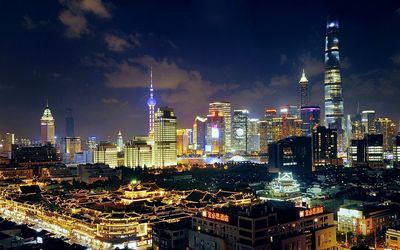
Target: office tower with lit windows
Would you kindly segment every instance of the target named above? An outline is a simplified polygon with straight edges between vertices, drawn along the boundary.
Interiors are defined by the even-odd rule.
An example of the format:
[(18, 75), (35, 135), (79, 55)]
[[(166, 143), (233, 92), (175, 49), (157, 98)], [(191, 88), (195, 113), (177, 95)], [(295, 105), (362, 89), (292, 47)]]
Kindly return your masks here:
[(303, 69), (301, 78), (299, 82), (300, 88), (300, 107), (308, 106), (309, 104), (309, 83), (305, 73), (304, 69)]
[(63, 159), (65, 163), (73, 163), (75, 158), (75, 154), (83, 152), (82, 151), (81, 142), (81, 138), (79, 137), (66, 137), (62, 139)]
[(149, 108), (149, 130), (148, 134), (150, 138), (152, 138), (154, 137), (155, 129), (155, 113), (156, 99), (154, 98), (153, 87), (153, 81), (152, 68), (150, 71), (150, 93), (149, 97), (147, 101), (147, 104)]
[(363, 133), (366, 134), (374, 134), (376, 133), (375, 122), (375, 111), (373, 110), (365, 110), (361, 112), (361, 120), (363, 128)]
[(232, 147), (232, 132), (231, 125), (232, 127), (231, 114), (231, 104), (228, 102), (213, 102), (209, 104), (209, 114), (212, 114), (212, 112), (217, 111), (221, 113), (221, 114), (224, 118), (224, 128), (225, 126), (224, 133), (224, 151), (226, 152), (230, 152)]
[(127, 167), (133, 168), (140, 167), (149, 167), (153, 166), (152, 146), (147, 143), (146, 141), (142, 140), (135, 139), (128, 142), (126, 144), (124, 148), (124, 166)]
[(248, 122), (247, 137), (247, 152), (259, 152), (260, 150), (260, 129), (259, 131), (260, 120), (256, 118), (250, 118)]
[(224, 141), (225, 135), (225, 120), (222, 112), (214, 111), (207, 115), (207, 143), (205, 147), (205, 151), (209, 153), (216, 154), (222, 154), (226, 152), (225, 149), (225, 139)]
[(5, 133), (4, 135), (2, 149), (2, 153), (7, 156), (7, 158), (11, 159), (12, 147), (13, 144), (15, 144), (15, 137), (13, 133)]
[(339, 152), (344, 152), (345, 142), (346, 143), (344, 130), (345, 126), (344, 111), (342, 89), (339, 50), (339, 24), (337, 20), (332, 20), (328, 19), (326, 30), (325, 57), (325, 75), (324, 79), (325, 105), (325, 123), (328, 128), (335, 129), (338, 134), (338, 148)]
[(124, 143), (121, 131), (119, 131), (117, 137), (116, 146), (117, 144), (117, 149), (118, 153), (120, 153), (124, 151)]
[(103, 142), (105, 143), (101, 143), (94, 149), (93, 154), (93, 162), (96, 163), (103, 163), (109, 165), (109, 167), (114, 168), (118, 166), (117, 159), (117, 148), (115, 144), (109, 143)]
[(280, 110), (281, 119), (282, 123), (282, 138), (286, 138), (292, 136), (301, 136), (302, 134), (302, 121), (299, 117), (299, 114), (297, 106), (292, 106), (286, 105), (288, 106), (283, 106)]
[(361, 119), (361, 115), (360, 113), (356, 113), (358, 114), (351, 115), (350, 118), (351, 134), (350, 139), (357, 140), (359, 140), (363, 139), (364, 135), (364, 131), (363, 124)]
[(400, 135), (396, 135), (393, 139), (392, 145), (393, 144), (392, 150), (393, 154), (393, 164), (394, 168), (400, 169)]
[(349, 158), (351, 166), (362, 166), (375, 167), (380, 168), (384, 166), (383, 149), (383, 134), (365, 134), (363, 139), (359, 140), (351, 140), (351, 145), (349, 148)]
[(177, 127), (177, 119), (172, 108), (166, 107), (160, 107), (155, 114), (154, 135), (154, 147), (153, 151), (154, 157), (154, 166), (157, 167), (173, 166), (177, 165), (177, 137), (176, 133)]
[(232, 140), (233, 150), (236, 152), (246, 153), (248, 150), (248, 131), (249, 115), (249, 111), (247, 110), (234, 110), (233, 115), (232, 132), (233, 130)]
[(259, 153), (262, 154), (266, 154), (268, 151), (268, 143), (271, 143), (273, 141), (269, 142), (268, 142), (268, 138), (269, 134), (272, 134), (269, 131), (269, 122), (266, 120), (261, 120), (259, 123), (260, 144), (260, 149)]
[(337, 148), (337, 134), (335, 130), (327, 128), (324, 126), (317, 126), (312, 133), (313, 157), (313, 165), (314, 169), (323, 166), (338, 165)]
[(383, 136), (383, 148), (384, 152), (391, 152), (393, 148), (393, 139), (397, 134), (397, 128), (396, 123), (394, 123), (391, 119), (387, 118), (380, 118), (376, 120), (375, 127), (377, 134), (382, 134)]
[(190, 140), (190, 136), (191, 130), (189, 129), (177, 129), (176, 133), (177, 135), (177, 155), (179, 156), (186, 155), (189, 151)]
[(283, 135), (283, 128), (282, 117), (273, 117), (271, 123), (271, 130), (272, 142), (275, 142), (284, 138)]
[[(274, 108), (267, 108), (265, 111), (265, 121), (267, 121), (266, 128), (266, 132), (265, 130), (267, 141), (267, 146), (268, 144), (268, 143), (272, 143), (274, 141), (273, 138), (272, 132), (273, 130), (272, 125), (273, 127), (273, 119), (276, 118), (277, 118), (277, 110)], [(260, 142), (261, 144), (261, 141)]]
[(316, 106), (302, 106), (301, 109), (302, 130), (302, 135), (305, 136), (311, 136), (313, 132), (313, 129), (320, 124), (320, 107)]
[(41, 123), (41, 143), (43, 144), (47, 144), (49, 143), (53, 145), (55, 144), (55, 120), (52, 115), (51, 111), (48, 105), (49, 104), (47, 104), (40, 121)]
[(67, 108), (66, 112), (65, 123), (65, 136), (68, 137), (75, 137), (74, 122), (73, 112), (72, 108)]
[(206, 142), (207, 126), (207, 119), (206, 117), (196, 116), (195, 120), (193, 124), (193, 146), (195, 150), (199, 150), (204, 151), (205, 149)]

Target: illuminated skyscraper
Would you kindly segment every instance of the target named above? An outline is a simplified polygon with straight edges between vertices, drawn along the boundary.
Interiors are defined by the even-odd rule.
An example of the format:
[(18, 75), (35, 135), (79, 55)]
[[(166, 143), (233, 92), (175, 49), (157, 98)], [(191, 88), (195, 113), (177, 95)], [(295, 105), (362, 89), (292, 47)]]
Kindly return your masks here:
[(153, 85), (152, 68), (150, 71), (150, 95), (148, 101), (147, 99), (147, 103), (149, 107), (149, 137), (153, 138), (154, 136), (154, 129), (155, 117), (155, 113), (154, 108), (155, 110), (156, 101), (153, 95)]
[(123, 152), (124, 150), (124, 144), (122, 135), (121, 131), (118, 132), (117, 141), (117, 149), (118, 153)]
[(93, 153), (94, 163), (103, 163), (109, 165), (109, 167), (114, 168), (118, 166), (117, 159), (117, 148), (115, 144), (109, 143), (101, 143), (94, 149)]
[(191, 130), (189, 129), (177, 129), (176, 134), (177, 132), (177, 155), (180, 156), (187, 154), (189, 149), (189, 137)]
[(231, 117), (231, 106), (229, 102), (213, 102), (209, 104), (209, 114), (212, 114), (212, 112), (217, 111), (221, 113), (224, 118), (224, 127), (225, 125), (224, 134), (224, 140), (223, 138), (225, 152), (230, 152), (232, 147), (232, 142), (231, 144), (232, 137), (232, 133), (231, 124), (232, 126)]
[(154, 134), (154, 147), (153, 151), (154, 155), (154, 164), (156, 167), (175, 166), (177, 163), (177, 137), (176, 133), (177, 119), (172, 109), (167, 107), (159, 107), (155, 115)]
[(337, 130), (338, 136), (338, 151), (343, 153), (345, 140), (344, 135), (345, 122), (344, 115), (344, 110), (342, 92), (342, 85), (340, 68), (339, 47), (339, 38), (338, 40), (339, 26), (338, 21), (328, 19), (327, 25), (325, 49), (325, 76), (324, 80), (325, 90), (325, 123), (329, 128)]
[(233, 137), (232, 135), (233, 148), (236, 152), (240, 152), (245, 153), (248, 151), (248, 129), (249, 115), (249, 111), (247, 110), (234, 110), (233, 115), (233, 121), (232, 125), (233, 129)]
[(363, 128), (363, 134), (374, 134), (376, 133), (375, 122), (375, 111), (373, 110), (365, 110), (361, 112), (361, 120)]
[(391, 119), (387, 118), (379, 118), (376, 122), (376, 132), (383, 135), (383, 148), (384, 152), (392, 151), (393, 147), (393, 140), (396, 136), (397, 127), (396, 125)]
[(314, 128), (319, 125), (320, 121), (320, 107), (316, 106), (302, 106), (301, 109), (302, 128), (302, 132), (303, 136), (311, 136)]
[(255, 118), (250, 118), (248, 122), (247, 137), (247, 152), (259, 152), (260, 150), (260, 131), (259, 129), (260, 123), (259, 119)]
[(226, 152), (225, 149), (225, 145), (224, 141), (226, 128), (225, 130), (225, 121), (224, 117), (222, 113), (217, 111), (214, 111), (207, 115), (207, 144), (205, 147), (205, 151), (210, 153), (217, 154), (221, 154)]
[(309, 104), (309, 85), (307, 77), (306, 77), (304, 69), (303, 70), (302, 75), (300, 81), (299, 80), (300, 90), (300, 107), (308, 106)]
[(41, 121), (41, 143), (44, 144), (51, 143), (53, 146), (55, 143), (55, 121), (51, 113), (51, 111), (48, 105), (49, 104), (47, 104), (40, 121)]
[(205, 150), (206, 141), (207, 127), (206, 125), (207, 119), (208, 118), (197, 116), (195, 119), (193, 126), (193, 141), (194, 149), (197, 150)]

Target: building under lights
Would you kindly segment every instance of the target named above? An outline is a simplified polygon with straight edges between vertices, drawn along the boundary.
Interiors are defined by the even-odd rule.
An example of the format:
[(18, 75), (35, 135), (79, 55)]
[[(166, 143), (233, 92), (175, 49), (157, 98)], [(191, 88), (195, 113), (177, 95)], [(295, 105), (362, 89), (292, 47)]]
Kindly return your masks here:
[(250, 118), (248, 124), (247, 147), (247, 151), (250, 152), (259, 152), (260, 148), (260, 134), (259, 127), (260, 123), (259, 119), (254, 118)]
[(153, 81), (152, 68), (150, 71), (150, 93), (149, 97), (147, 101), (147, 104), (149, 108), (149, 132), (148, 134), (150, 138), (152, 138), (154, 137), (155, 129), (155, 110), (156, 100), (154, 97), (153, 90), (154, 92), (153, 85)]
[(124, 166), (127, 167), (133, 168), (140, 167), (152, 167), (153, 165), (153, 161), (152, 146), (147, 143), (146, 141), (142, 140), (131, 140), (125, 144), (124, 151)]
[(234, 110), (233, 115), (232, 131), (233, 133), (232, 140), (233, 150), (236, 152), (247, 153), (248, 151), (248, 135), (249, 115), (249, 111), (247, 110)]
[(320, 123), (320, 107), (316, 106), (302, 106), (301, 109), (302, 130), (302, 135), (305, 136), (311, 136), (315, 127), (317, 127)]
[(154, 145), (153, 151), (154, 155), (154, 166), (158, 167), (173, 166), (177, 165), (177, 137), (176, 133), (177, 125), (177, 119), (172, 108), (164, 107), (159, 107), (155, 115), (155, 122)]
[(193, 126), (193, 148), (196, 150), (203, 151), (205, 150), (207, 131), (207, 118), (205, 117), (196, 116)]
[(213, 102), (209, 104), (209, 114), (211, 114), (216, 111), (217, 111), (223, 115), (224, 119), (224, 140), (223, 138), (224, 150), (226, 152), (230, 152), (232, 147), (232, 130), (231, 126), (232, 122), (231, 117), (231, 104), (228, 102)]
[(400, 168), (400, 135), (397, 135), (397, 136), (393, 138), (393, 144), (392, 148), (393, 156), (393, 166), (396, 168)]
[(335, 130), (327, 128), (324, 126), (317, 126), (312, 134), (313, 154), (313, 166), (314, 170), (318, 167), (335, 165), (340, 165), (341, 163), (338, 158), (337, 151), (337, 134)]
[(376, 120), (375, 124), (376, 132), (383, 135), (383, 148), (384, 152), (391, 152), (393, 147), (393, 139), (397, 134), (397, 128), (396, 123), (394, 123), (391, 119), (387, 118), (380, 118)]
[(379, 168), (384, 167), (383, 148), (383, 138), (382, 134), (365, 134), (363, 140), (351, 140), (351, 145), (349, 148), (349, 156), (350, 162), (352, 166), (362, 166), (375, 167)]
[(226, 152), (224, 141), (226, 128), (225, 130), (225, 120), (223, 114), (217, 111), (214, 111), (208, 115), (207, 116), (207, 143), (205, 147), (205, 151), (208, 153), (217, 154), (222, 154)]
[(42, 116), (40, 121), (41, 123), (41, 142), (42, 144), (46, 144), (51, 143), (49, 144), (55, 145), (55, 120), (52, 115), (51, 111), (48, 105), (48, 103), (45, 108)]
[(260, 143), (260, 153), (264, 154), (268, 152), (268, 144), (273, 142), (273, 118), (276, 118), (277, 110), (272, 108), (267, 108), (265, 111), (265, 118), (259, 122)]
[(93, 162), (96, 163), (103, 163), (109, 165), (109, 167), (114, 168), (118, 166), (117, 157), (117, 148), (115, 144), (109, 143), (100, 143), (93, 151)]
[(375, 111), (373, 110), (365, 110), (361, 112), (361, 120), (363, 128), (363, 133), (366, 134), (374, 134), (376, 133), (375, 120)]
[(338, 134), (338, 148), (339, 152), (344, 152), (346, 143), (344, 130), (345, 126), (344, 112), (342, 88), (339, 51), (339, 24), (337, 20), (332, 20), (328, 19), (326, 30), (325, 59), (325, 75), (324, 79), (325, 97), (325, 123), (328, 128), (335, 129)]
[(305, 73), (304, 69), (303, 69), (301, 78), (299, 82), (300, 88), (300, 107), (308, 106), (309, 104), (309, 85), (308, 80)]
[(69, 163), (74, 162), (75, 156), (75, 154), (83, 152), (82, 151), (81, 137), (66, 137), (64, 138), (63, 139), (63, 146), (64, 162)]
[(120, 153), (124, 151), (124, 143), (121, 131), (119, 131), (117, 137), (117, 143), (116, 141), (117, 149), (118, 153)]
[(190, 136), (192, 132), (192, 130), (190, 129), (177, 129), (176, 133), (177, 135), (177, 155), (180, 156), (188, 154), (189, 150), (190, 142)]

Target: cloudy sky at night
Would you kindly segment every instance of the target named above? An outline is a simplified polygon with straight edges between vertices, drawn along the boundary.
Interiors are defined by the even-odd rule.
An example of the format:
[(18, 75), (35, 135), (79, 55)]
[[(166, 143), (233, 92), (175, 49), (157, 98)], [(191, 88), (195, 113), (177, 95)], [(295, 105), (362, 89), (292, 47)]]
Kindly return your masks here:
[(67, 108), (73, 108), (76, 134), (84, 137), (95, 135), (100, 138), (115, 137), (119, 129), (126, 139), (134, 135), (145, 134), (147, 130), (147, 111), (146, 100), (148, 96), (149, 67), (153, 68), (155, 95), (159, 105), (173, 107), (177, 114), (179, 127), (190, 127), (195, 115), (206, 115), (208, 102), (214, 100), (226, 100), (231, 102), (234, 109), (249, 108), (253, 117), (262, 117), (264, 108), (299, 103), (298, 82), (303, 66), (308, 74), (311, 86), (312, 104), (323, 106), (324, 35), (327, 15), (335, 15), (339, 18), (345, 113), (355, 113), (358, 101), (361, 109), (375, 109), (378, 116), (387, 116), (397, 121), (400, 119), (400, 3), (396, 1), (273, 1), (247, 1), (243, 0), (177, 1), (154, 1), (150, 0), (124, 1), (89, 0), (31, 1), (0, 1), (2, 13), (0, 49), (0, 132), (15, 132), (16, 137), (40, 138), (39, 121), (47, 99), (56, 120), (56, 135), (64, 136), (64, 121)]

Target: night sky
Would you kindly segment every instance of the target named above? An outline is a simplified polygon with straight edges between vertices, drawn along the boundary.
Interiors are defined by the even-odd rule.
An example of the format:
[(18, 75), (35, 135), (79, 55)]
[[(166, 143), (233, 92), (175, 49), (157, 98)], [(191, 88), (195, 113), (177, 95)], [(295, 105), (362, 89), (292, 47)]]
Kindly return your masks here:
[(13, 1), (0, 1), (1, 18), (0, 27), (2, 34), (0, 41), (0, 132), (14, 132), (18, 138), (23, 137), (38, 139), (40, 134), (40, 120), (47, 98), (56, 121), (56, 134), (64, 137), (66, 108), (74, 109), (76, 135), (83, 137), (94, 135), (100, 138), (115, 137), (119, 129), (126, 138), (147, 132), (147, 105), (149, 78), (149, 66), (153, 67), (155, 97), (160, 105), (174, 107), (178, 120), (178, 127), (191, 127), (195, 115), (206, 115), (209, 100), (226, 100), (232, 102), (233, 109), (249, 108), (252, 116), (261, 118), (265, 107), (299, 103), (298, 84), (302, 68), (306, 70), (310, 82), (312, 104), (323, 106), (324, 37), (327, 15), (335, 15), (339, 18), (345, 114), (356, 112), (358, 102), (361, 109), (375, 109), (378, 116), (387, 116), (397, 121), (400, 119), (400, 1), (247, 1), (243, 0), (155, 1), (150, 0), (118, 1), (93, 0), (59, 1)]

